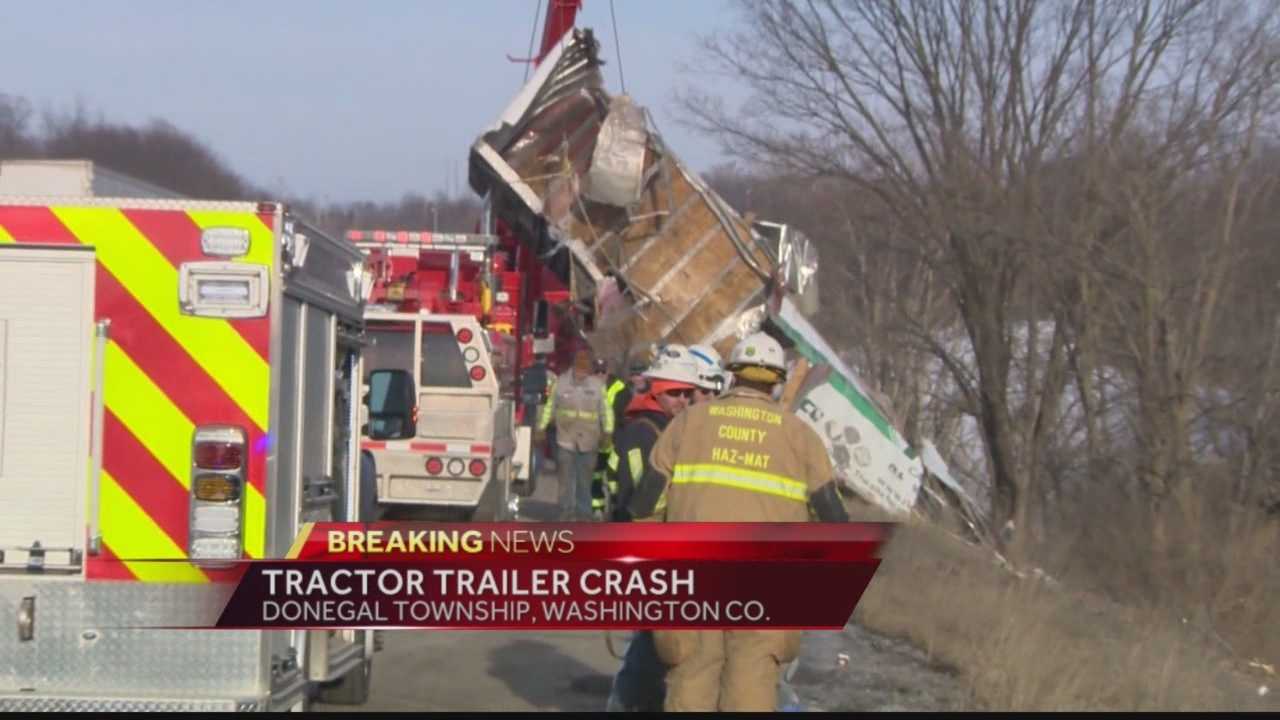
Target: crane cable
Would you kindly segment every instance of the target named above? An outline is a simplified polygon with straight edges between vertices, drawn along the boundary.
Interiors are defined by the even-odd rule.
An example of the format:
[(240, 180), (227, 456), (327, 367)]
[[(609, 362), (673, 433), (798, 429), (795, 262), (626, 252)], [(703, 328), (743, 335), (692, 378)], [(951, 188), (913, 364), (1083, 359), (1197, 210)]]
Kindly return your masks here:
[(528, 52), (526, 53), (525, 72), (523, 82), (527, 82), (528, 78), (529, 70), (532, 64), (532, 60), (533, 56), (532, 51), (535, 39), (539, 21), (542, 0), (538, 0), (535, 12), (535, 18), (532, 26)]
[(610, 10), (614, 36), (615, 40), (615, 49), (617, 58), (620, 80), (620, 89), (624, 95), (626, 92), (621, 53), (620, 40), (617, 28), (616, 17), (614, 6), (614, 0), (610, 0)]

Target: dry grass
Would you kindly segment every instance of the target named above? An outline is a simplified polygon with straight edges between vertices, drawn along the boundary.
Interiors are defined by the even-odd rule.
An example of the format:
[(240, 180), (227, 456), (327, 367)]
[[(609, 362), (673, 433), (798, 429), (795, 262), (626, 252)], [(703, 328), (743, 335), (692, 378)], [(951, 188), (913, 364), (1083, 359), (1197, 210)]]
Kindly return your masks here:
[[(992, 554), (970, 546), (933, 527), (914, 523), (901, 526), (886, 550), (883, 563), (854, 616), (876, 631), (909, 639), (937, 662), (956, 668), (968, 684), (972, 707), (997, 710), (1215, 710), (1280, 709), (1280, 678), (1247, 666), (1249, 659), (1280, 666), (1280, 523), (1230, 515), (1222, 519), (1195, 503), (1180, 503), (1159, 549), (1147, 524), (1114, 502), (1082, 523), (1076, 540), (1038, 558), (1056, 554), (1056, 584), (1014, 576), (994, 562)], [(1256, 694), (1262, 684), (1271, 686), (1267, 697)]]

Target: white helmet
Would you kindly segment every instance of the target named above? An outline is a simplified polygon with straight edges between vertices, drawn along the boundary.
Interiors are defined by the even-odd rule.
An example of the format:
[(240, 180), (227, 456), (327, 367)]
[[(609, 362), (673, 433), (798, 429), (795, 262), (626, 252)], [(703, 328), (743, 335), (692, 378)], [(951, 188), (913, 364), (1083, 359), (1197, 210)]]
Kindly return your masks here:
[(665, 380), (695, 386), (701, 386), (699, 363), (684, 345), (671, 344), (662, 347), (658, 352), (649, 369), (644, 372), (644, 377), (654, 380)]
[(701, 389), (718, 392), (725, 389), (726, 381), (720, 354), (710, 345), (693, 345), (688, 348), (690, 355), (698, 362), (700, 381), (698, 385)]
[(785, 376), (786, 368), (785, 354), (781, 346), (774, 338), (763, 332), (758, 332), (748, 336), (738, 343), (733, 349), (727, 366), (731, 369), (743, 366), (756, 366), (772, 369)]

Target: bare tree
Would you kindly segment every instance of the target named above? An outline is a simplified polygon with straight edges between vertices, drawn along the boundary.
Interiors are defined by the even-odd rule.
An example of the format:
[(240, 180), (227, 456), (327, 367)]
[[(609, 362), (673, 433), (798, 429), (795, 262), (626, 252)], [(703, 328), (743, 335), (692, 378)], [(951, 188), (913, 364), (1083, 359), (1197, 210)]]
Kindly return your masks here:
[[(1103, 284), (1089, 259), (1098, 247), (1144, 218), (1158, 236), (1160, 219), (1088, 205), (1095, 193), (1109, 192), (1118, 149), (1136, 138), (1157, 138), (1156, 149), (1183, 154), (1183, 163), (1139, 172), (1140, 184), (1185, 179), (1218, 135), (1256, 113), (1272, 70), (1273, 8), (1183, 0), (1116, 2), (817, 0), (798, 2), (758, 0), (744, 6), (745, 30), (709, 39), (703, 48), (710, 65), (744, 81), (755, 91), (749, 111), (736, 111), (701, 93), (685, 93), (681, 102), (689, 123), (721, 139), (730, 153), (790, 171), (847, 180), (876, 200), (898, 250), (913, 254), (945, 287), (973, 357), (969, 363), (906, 311), (899, 317), (951, 372), (982, 431), (993, 488), (993, 516), (997, 524), (1010, 520), (1020, 539), (1072, 365), (1097, 363), (1089, 338), (1099, 330), (1091, 300)], [(1212, 305), (1214, 279), (1197, 292)], [(1146, 472), (1151, 482), (1168, 468), (1152, 466)]]
[(316, 221), (319, 226), (334, 234), (354, 229), (395, 229), (448, 232), (474, 232), (478, 230), (481, 210), (479, 201), (473, 195), (449, 196), (441, 191), (429, 198), (419, 194), (407, 194), (397, 202), (333, 202), (325, 203), (309, 200), (296, 202), (297, 206)]
[(37, 144), (29, 129), (31, 110), (29, 103), (23, 98), (0, 93), (0, 158), (17, 158), (35, 154)]
[(111, 122), (101, 117), (91, 118), (84, 106), (78, 105), (71, 111), (45, 117), (46, 128), (39, 145), (42, 157), (90, 159), (110, 168), (192, 197), (211, 199), (259, 199), (270, 194), (247, 182), (202, 141), (163, 120), (156, 119), (141, 127)]

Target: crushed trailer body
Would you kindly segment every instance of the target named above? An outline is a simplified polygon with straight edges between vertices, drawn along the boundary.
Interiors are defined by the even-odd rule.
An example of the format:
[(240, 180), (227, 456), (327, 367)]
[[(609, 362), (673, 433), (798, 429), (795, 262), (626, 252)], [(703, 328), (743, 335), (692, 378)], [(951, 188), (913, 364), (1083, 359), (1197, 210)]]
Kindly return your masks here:
[(595, 351), (616, 361), (664, 342), (708, 343), (725, 353), (740, 336), (755, 329), (742, 318), (763, 318), (760, 311), (775, 286), (804, 299), (806, 309), (816, 309), (816, 254), (806, 238), (793, 228), (745, 219), (713, 192), (666, 147), (643, 109), (626, 95), (610, 96), (603, 87), (597, 45), (589, 30), (574, 30), (556, 46), (496, 124), (472, 145), (471, 184), (478, 193), (490, 196), (499, 215), (542, 243), (545, 254), (568, 252), (572, 258), (567, 279), (573, 299), (590, 317), (584, 332)]

